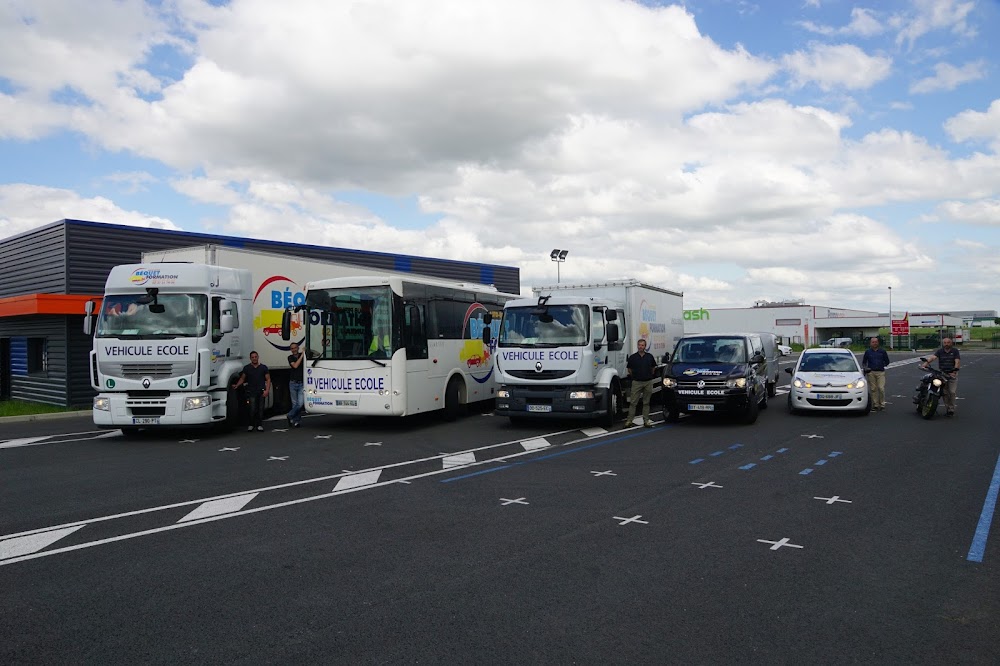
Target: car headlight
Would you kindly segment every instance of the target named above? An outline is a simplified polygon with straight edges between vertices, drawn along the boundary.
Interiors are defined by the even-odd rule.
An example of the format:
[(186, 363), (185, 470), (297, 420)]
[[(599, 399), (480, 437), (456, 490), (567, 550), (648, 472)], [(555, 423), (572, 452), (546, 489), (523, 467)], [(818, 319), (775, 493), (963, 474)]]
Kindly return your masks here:
[(593, 391), (575, 391), (569, 393), (569, 399), (592, 399), (594, 396)]
[(812, 384), (796, 377), (791, 384), (796, 388), (812, 388)]
[(845, 388), (852, 389), (859, 388), (863, 388), (867, 385), (863, 377), (856, 380), (847, 384)]
[(727, 380), (726, 385), (729, 388), (745, 388), (747, 384), (746, 378), (739, 378)]
[(936, 387), (940, 387), (943, 383), (941, 379), (936, 378), (932, 380), (932, 384)]
[(191, 410), (206, 407), (211, 405), (211, 398), (208, 396), (197, 396), (185, 398), (183, 405), (183, 410)]
[(509, 391), (505, 389), (498, 389), (495, 395), (499, 398), (510, 398), (510, 391)]
[(668, 377), (664, 377), (662, 381), (664, 387), (669, 388), (674, 388), (677, 386), (677, 382), (674, 378)]
[(95, 397), (93, 403), (93, 409), (101, 411), (110, 411), (110, 399), (106, 397)]

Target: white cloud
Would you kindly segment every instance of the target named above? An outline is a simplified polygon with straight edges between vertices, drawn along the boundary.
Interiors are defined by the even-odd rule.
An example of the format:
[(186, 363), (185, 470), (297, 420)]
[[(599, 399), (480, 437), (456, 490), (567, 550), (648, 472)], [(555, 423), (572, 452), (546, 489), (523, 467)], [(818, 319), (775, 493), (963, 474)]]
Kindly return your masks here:
[(899, 47), (905, 45), (911, 49), (916, 41), (925, 35), (938, 30), (947, 30), (955, 34), (968, 37), (975, 34), (975, 30), (969, 26), (967, 20), (975, 7), (975, 2), (960, 0), (914, 0), (912, 8), (908, 11), (895, 15), (889, 21), (890, 26), (897, 29), (896, 43)]
[(808, 51), (799, 51), (785, 56), (782, 60), (784, 67), (791, 73), (794, 84), (801, 87), (809, 83), (814, 83), (825, 91), (841, 88), (852, 90), (867, 89), (888, 77), (892, 69), (892, 59), (886, 56), (870, 56), (857, 46), (851, 44), (827, 45), (813, 43)]
[(989, 199), (973, 202), (948, 201), (937, 206), (937, 212), (940, 217), (960, 223), (1000, 227), (1000, 199)]
[(874, 11), (864, 8), (856, 7), (851, 9), (851, 21), (846, 25), (839, 28), (809, 21), (802, 21), (798, 24), (808, 31), (826, 36), (848, 36), (871, 37), (881, 34), (885, 31), (885, 27), (878, 19)]
[(991, 142), (995, 151), (1000, 152), (1000, 98), (992, 102), (986, 112), (979, 112), (971, 110), (964, 111), (945, 121), (944, 128), (954, 141), (984, 140)]
[(0, 185), (0, 210), (4, 211), (0, 221), (0, 238), (15, 235), (61, 219), (79, 219), (126, 225), (167, 229), (180, 229), (170, 220), (120, 208), (111, 201), (103, 197), (84, 198), (69, 190), (26, 184)]
[(982, 79), (987, 76), (986, 65), (985, 61), (969, 62), (959, 67), (946, 63), (939, 63), (934, 66), (934, 75), (915, 82), (909, 88), (910, 94), (915, 94), (954, 90), (960, 85), (968, 82)]

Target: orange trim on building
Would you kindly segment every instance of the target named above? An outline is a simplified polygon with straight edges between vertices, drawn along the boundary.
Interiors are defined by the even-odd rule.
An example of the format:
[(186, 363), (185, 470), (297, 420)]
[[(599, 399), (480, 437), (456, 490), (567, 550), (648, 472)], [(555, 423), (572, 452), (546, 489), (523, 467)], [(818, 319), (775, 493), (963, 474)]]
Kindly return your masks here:
[(95, 310), (100, 306), (101, 296), (50, 294), (28, 294), (0, 299), (0, 318), (5, 317), (32, 315), (85, 315), (84, 304), (89, 300), (93, 300), (97, 303)]

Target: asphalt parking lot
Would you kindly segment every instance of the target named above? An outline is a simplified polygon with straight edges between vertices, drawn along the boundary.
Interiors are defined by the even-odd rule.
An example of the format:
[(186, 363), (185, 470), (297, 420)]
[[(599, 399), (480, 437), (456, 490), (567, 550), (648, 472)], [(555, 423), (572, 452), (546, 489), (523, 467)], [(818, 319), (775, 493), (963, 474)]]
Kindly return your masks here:
[(427, 417), (392, 421), (310, 416), (302, 429), (289, 430), (276, 418), (265, 433), (164, 433), (134, 440), (95, 430), (85, 418), (5, 424), (0, 449), (0, 661), (98, 663), (348, 663), (999, 663), (1000, 654), (1000, 540), (991, 521), (1000, 478), (998, 419), (990, 389), (1000, 375), (1000, 355), (966, 354), (957, 416), (922, 421), (909, 400), (921, 372), (911, 363), (888, 371), (889, 410), (865, 416), (789, 415), (781, 393), (752, 427), (718, 419), (686, 418), (676, 425), (606, 431), (588, 424), (546, 422), (518, 428), (488, 413), (474, 413), (453, 424)]

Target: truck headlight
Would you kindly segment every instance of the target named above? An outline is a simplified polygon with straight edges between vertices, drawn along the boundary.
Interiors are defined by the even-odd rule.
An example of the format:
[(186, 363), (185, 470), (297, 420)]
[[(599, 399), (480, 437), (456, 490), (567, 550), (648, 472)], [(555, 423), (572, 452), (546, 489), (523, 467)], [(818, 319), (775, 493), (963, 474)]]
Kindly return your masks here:
[(207, 396), (197, 396), (185, 398), (183, 405), (183, 410), (192, 410), (210, 406), (211, 402), (211, 398)]
[(93, 403), (93, 409), (101, 411), (110, 411), (110, 399), (106, 397), (95, 397)]
[(593, 391), (575, 391), (569, 393), (569, 399), (593, 399), (594, 395)]
[(498, 389), (496, 392), (496, 397), (501, 398), (510, 398), (510, 391), (509, 391), (505, 389)]
[(745, 388), (747, 383), (746, 378), (740, 378), (727, 380), (726, 385), (729, 388)]
[(674, 388), (678, 385), (675, 379), (670, 377), (664, 377), (662, 381), (664, 387), (669, 388)]

